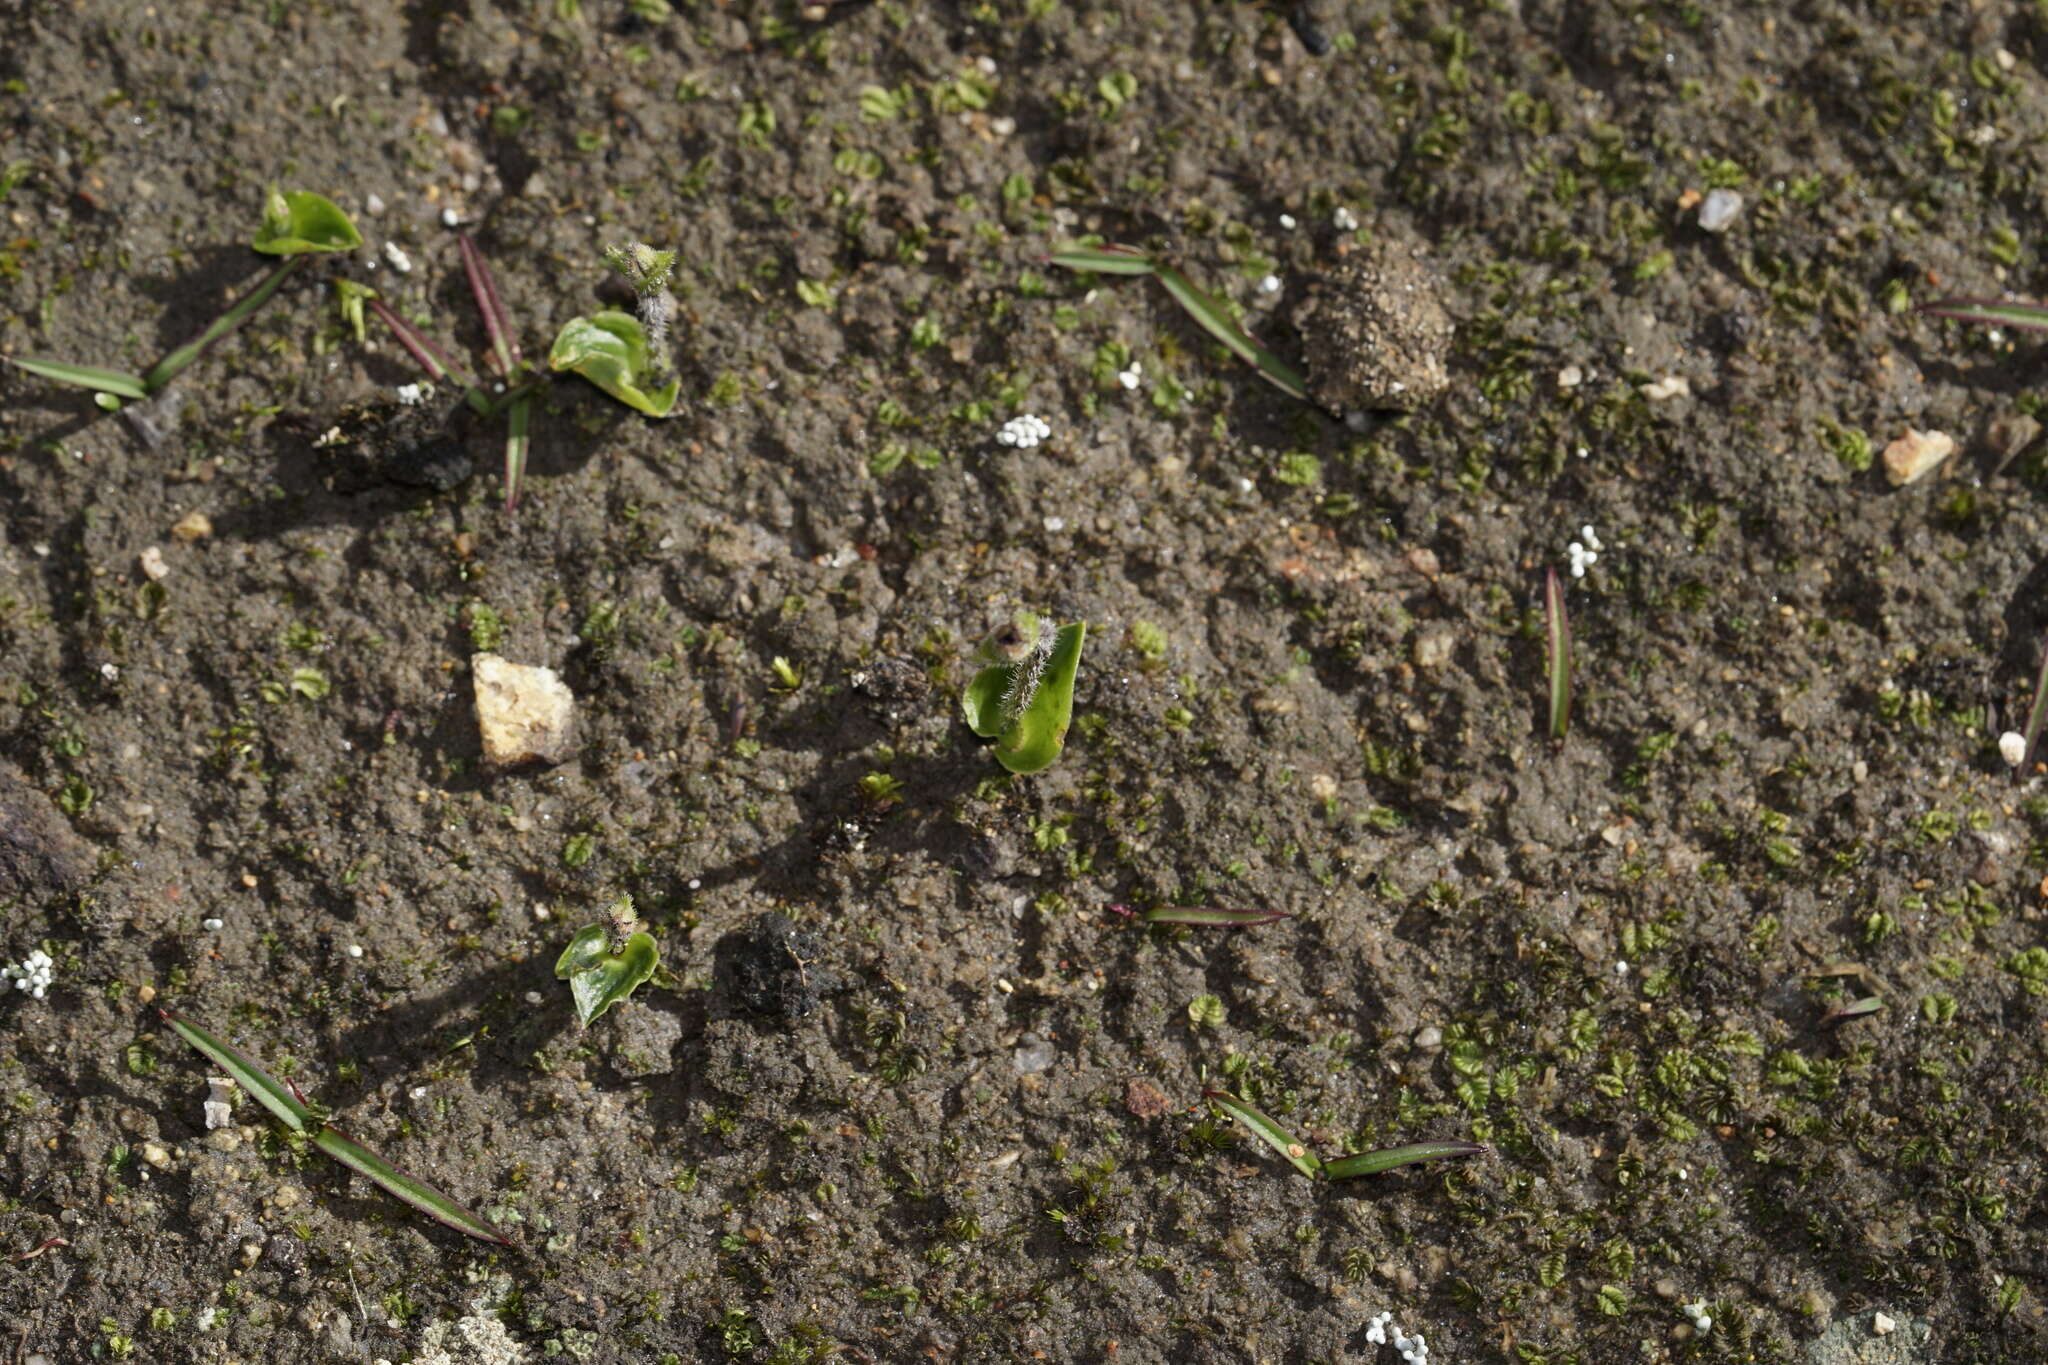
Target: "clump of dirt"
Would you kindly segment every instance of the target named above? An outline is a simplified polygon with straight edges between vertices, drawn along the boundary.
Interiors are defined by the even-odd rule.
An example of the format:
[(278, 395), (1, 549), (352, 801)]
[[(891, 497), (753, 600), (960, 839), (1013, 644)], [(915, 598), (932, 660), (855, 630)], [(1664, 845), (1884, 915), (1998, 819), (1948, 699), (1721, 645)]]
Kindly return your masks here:
[(1334, 268), (1315, 282), (1292, 316), (1303, 337), (1311, 396), (1329, 411), (1416, 409), (1434, 400), (1449, 386), (1448, 357), (1455, 329), (1442, 300), (1443, 284), (1433, 268), (1408, 243), (1385, 239), (1346, 254)]
[(836, 979), (816, 965), (824, 955), (816, 935), (799, 928), (780, 913), (764, 912), (741, 934), (732, 937), (730, 951), (721, 960), (721, 973), (732, 999), (751, 1012), (791, 1021), (804, 1018), (817, 1009), (820, 993), (835, 989)]
[(91, 848), (75, 834), (56, 806), (15, 766), (0, 761), (0, 898), (61, 893), (76, 889), (91, 871)]

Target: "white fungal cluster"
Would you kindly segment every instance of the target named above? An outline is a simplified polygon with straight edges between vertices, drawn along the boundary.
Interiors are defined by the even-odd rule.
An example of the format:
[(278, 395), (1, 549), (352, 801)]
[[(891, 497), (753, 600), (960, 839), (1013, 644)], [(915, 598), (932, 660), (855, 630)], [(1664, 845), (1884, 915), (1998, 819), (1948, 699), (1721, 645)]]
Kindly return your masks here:
[(1384, 1311), (1371, 1320), (1366, 1336), (1367, 1342), (1374, 1345), (1392, 1344), (1408, 1365), (1427, 1365), (1428, 1349), (1423, 1335), (1419, 1332), (1412, 1337), (1406, 1336), (1392, 1320), (1391, 1311)]
[(1051, 435), (1051, 426), (1042, 419), (1032, 414), (1025, 414), (1007, 421), (995, 437), (998, 444), (1023, 449), (1033, 448)]
[(1583, 579), (1587, 569), (1597, 561), (1599, 551), (1605, 548), (1595, 533), (1592, 525), (1588, 524), (1581, 527), (1579, 539), (1570, 543), (1567, 548), (1570, 574), (1575, 579)]
[(31, 952), (23, 962), (0, 967), (0, 976), (12, 981), (16, 989), (27, 993), (34, 999), (44, 999), (48, 987), (54, 982), (54, 961), (48, 954), (39, 949)]
[(1681, 1310), (1688, 1316), (1695, 1331), (1703, 1336), (1710, 1332), (1713, 1320), (1704, 1301), (1696, 1301), (1689, 1304), (1683, 1305)]

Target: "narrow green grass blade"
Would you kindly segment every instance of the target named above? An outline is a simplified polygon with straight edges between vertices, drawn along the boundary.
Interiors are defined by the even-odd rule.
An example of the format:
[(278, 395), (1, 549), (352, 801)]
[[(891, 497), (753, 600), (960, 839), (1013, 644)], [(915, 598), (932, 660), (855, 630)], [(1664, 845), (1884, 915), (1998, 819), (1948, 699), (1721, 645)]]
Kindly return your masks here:
[(1141, 918), (1147, 923), (1245, 927), (1265, 924), (1293, 917), (1289, 912), (1227, 909), (1215, 907), (1196, 907), (1164, 906), (1145, 912)]
[(1144, 275), (1154, 273), (1156, 264), (1152, 257), (1134, 248), (1111, 245), (1099, 247), (1068, 245), (1052, 251), (1048, 259), (1050, 263), (1064, 268), (1119, 275)]
[(1874, 1015), (1884, 1010), (1886, 1002), (1879, 996), (1871, 995), (1849, 1001), (1830, 1010), (1821, 1020), (1824, 1025), (1837, 1026), (1845, 1022)]
[(318, 1126), (312, 1111), (287, 1088), (240, 1051), (203, 1028), (165, 1010), (159, 1010), (161, 1017), (191, 1046), (226, 1071), (239, 1085), (293, 1130), (303, 1133)]
[(1572, 638), (1562, 583), (1552, 567), (1546, 571), (1545, 598), (1546, 632), (1546, 655), (1549, 689), (1549, 728), (1552, 739), (1561, 741), (1566, 737), (1570, 720), (1574, 660)]
[(508, 432), (505, 453), (504, 477), (505, 491), (505, 509), (508, 514), (516, 510), (529, 450), (529, 429), (531, 400), (522, 396), (510, 404), (508, 411)]
[(1303, 1175), (1313, 1179), (1322, 1173), (1323, 1163), (1304, 1145), (1267, 1115), (1228, 1092), (1205, 1090), (1205, 1097), (1249, 1129), (1285, 1158)]
[(198, 338), (167, 355), (143, 378), (149, 392), (158, 391), (198, 359), (211, 346), (237, 328), (267, 302), (287, 278), (306, 258), (301, 254), (286, 258), (250, 292), (234, 304)]
[(2023, 778), (2031, 768), (2044, 726), (2048, 721), (2048, 638), (2044, 638), (2041, 663), (2037, 672), (2034, 694), (2023, 732), (2025, 746), (2021, 761), (2014, 770), (2016, 780)]
[(512, 1242), (492, 1224), (433, 1187), (405, 1173), (330, 1126), (312, 1135), (311, 1143), (333, 1159), (367, 1177), (397, 1199), (459, 1231), (482, 1240), (508, 1246)]
[(1478, 1143), (1455, 1141), (1417, 1144), (1346, 1156), (1323, 1163), (1323, 1173), (1331, 1180), (1341, 1180), (1376, 1174), (1405, 1165), (1434, 1160), (1481, 1155), (1491, 1151), (1487, 1145)]
[(2033, 330), (2048, 330), (2048, 306), (2017, 301), (1963, 298), (1946, 298), (1923, 306), (1918, 310), (1926, 315), (1985, 325), (2004, 326)]
[(1308, 396), (1304, 378), (1293, 367), (1245, 333), (1218, 300), (1201, 290), (1177, 270), (1162, 266), (1153, 271), (1172, 296), (1205, 330), (1257, 370), (1264, 378), (1294, 398), (1306, 401)]
[(42, 377), (130, 399), (140, 399), (148, 396), (148, 390), (142, 378), (124, 373), (58, 361), (29, 358), (11, 358), (11, 362), (19, 368)]

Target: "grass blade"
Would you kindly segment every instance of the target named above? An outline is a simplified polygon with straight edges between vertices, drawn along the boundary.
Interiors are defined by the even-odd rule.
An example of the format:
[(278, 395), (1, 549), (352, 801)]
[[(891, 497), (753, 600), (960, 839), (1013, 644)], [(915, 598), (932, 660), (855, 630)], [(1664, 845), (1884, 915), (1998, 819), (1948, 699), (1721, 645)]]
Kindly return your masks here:
[(505, 491), (505, 511), (509, 514), (516, 510), (529, 450), (528, 430), (530, 417), (531, 399), (522, 396), (512, 401), (508, 411), (508, 432), (505, 451), (504, 477)]
[(509, 1246), (510, 1240), (489, 1222), (431, 1186), (397, 1168), (332, 1127), (324, 1127), (310, 1138), (312, 1143), (331, 1158), (369, 1178), (395, 1198), (457, 1230), (482, 1240)]
[(1261, 1111), (1228, 1092), (1205, 1090), (1206, 1098), (1244, 1125), (1285, 1158), (1303, 1175), (1313, 1179), (1321, 1174), (1323, 1166), (1319, 1159), (1292, 1135)]
[(11, 358), (11, 362), (19, 368), (42, 377), (130, 399), (146, 398), (149, 392), (143, 379), (126, 373), (50, 360), (27, 358)]
[(1325, 1162), (1322, 1168), (1326, 1177), (1334, 1181), (1376, 1174), (1405, 1165), (1428, 1161), (1486, 1154), (1491, 1150), (1486, 1144), (1462, 1141), (1422, 1143), (1351, 1155)]
[(2018, 301), (1964, 298), (1957, 297), (1939, 300), (1922, 306), (1918, 311), (1928, 316), (1948, 318), (1970, 323), (2035, 330), (2048, 330), (2048, 306)]
[(307, 257), (296, 255), (286, 258), (246, 295), (235, 303), (197, 338), (164, 357), (143, 379), (149, 392), (158, 391), (198, 359), (214, 344), (237, 328), (265, 304), (289, 276)]
[(284, 1086), (243, 1053), (203, 1028), (165, 1010), (159, 1010), (161, 1017), (191, 1046), (223, 1069), (248, 1093), (253, 1096), (294, 1131), (305, 1133), (320, 1126), (312, 1111)]
[(1153, 273), (1195, 321), (1230, 350), (1255, 368), (1264, 378), (1294, 398), (1306, 401), (1308, 397), (1305, 380), (1293, 367), (1245, 333), (1218, 300), (1201, 290), (1177, 270), (1160, 265)]
[(372, 297), (365, 301), (432, 380), (438, 383), (452, 380), (464, 386), (466, 402), (481, 416), (490, 416), (494, 408), (488, 395), (484, 394), (426, 334), (401, 317), (380, 299)]
[(1824, 1026), (1837, 1026), (1848, 1021), (1877, 1014), (1885, 1008), (1885, 1001), (1879, 996), (1871, 995), (1843, 1003), (1829, 1010), (1821, 1021)]
[(1112, 245), (1097, 247), (1069, 245), (1051, 252), (1048, 263), (1070, 269), (1121, 275), (1143, 275), (1155, 273), (1156, 264), (1152, 257), (1134, 248)]
[(1280, 911), (1239, 910), (1215, 907), (1188, 907), (1164, 906), (1145, 912), (1140, 918), (1147, 923), (1246, 927), (1265, 924), (1294, 917), (1289, 913)]
[(461, 233), (458, 240), (466, 274), (499, 364), (501, 374), (509, 378), (519, 363), (520, 352), (494, 278), (483, 256), (467, 233)]
[(1573, 644), (1563, 586), (1554, 568), (1546, 569), (1545, 600), (1546, 632), (1546, 661), (1549, 685), (1549, 731), (1552, 739), (1562, 741), (1566, 736), (1570, 720), (1574, 659)]
[(2037, 675), (2033, 698), (2023, 733), (2025, 748), (2020, 762), (2014, 769), (2016, 779), (2024, 776), (2030, 769), (2037, 751), (2041, 734), (2048, 719), (2048, 638), (2044, 638), (2042, 660)]

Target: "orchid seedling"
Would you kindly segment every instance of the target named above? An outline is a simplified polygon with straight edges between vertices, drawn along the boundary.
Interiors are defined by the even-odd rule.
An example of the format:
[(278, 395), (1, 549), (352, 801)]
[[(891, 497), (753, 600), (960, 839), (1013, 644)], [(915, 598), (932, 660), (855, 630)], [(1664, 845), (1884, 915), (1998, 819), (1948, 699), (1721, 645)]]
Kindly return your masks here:
[(1228, 1092), (1208, 1090), (1203, 1094), (1219, 1109), (1242, 1124), (1291, 1163), (1304, 1177), (1334, 1181), (1366, 1176), (1420, 1162), (1485, 1154), (1491, 1150), (1486, 1144), (1463, 1141), (1419, 1143), (1323, 1160), (1266, 1113)]
[(588, 925), (577, 932), (556, 963), (555, 976), (568, 982), (581, 1027), (587, 1027), (614, 1005), (624, 1000), (653, 975), (659, 963), (657, 944), (635, 917), (632, 897), (623, 894), (613, 903), (605, 922)]
[(210, 325), (199, 337), (169, 354), (143, 376), (40, 358), (15, 358), (12, 363), (29, 373), (95, 390), (97, 403), (110, 411), (120, 408), (122, 400), (140, 400), (159, 392), (214, 345), (262, 308), (289, 276), (309, 255), (352, 250), (361, 245), (361, 236), (348, 216), (327, 198), (307, 191), (279, 191), (274, 188), (267, 192), (262, 223), (251, 245), (257, 252), (284, 258), (268, 275)]
[(532, 396), (545, 382), (522, 357), (515, 332), (491, 270), (470, 236), (465, 232), (457, 238), (465, 274), (490, 343), (487, 362), (499, 378), (491, 393), (459, 368), (450, 355), (378, 297), (369, 296), (362, 300), (388, 327), (403, 347), (436, 383), (451, 382), (460, 387), (469, 406), (481, 417), (507, 416), (507, 433), (504, 459), (505, 511), (515, 511), (528, 455)]
[(186, 1042), (233, 1078), (236, 1083), (297, 1135), (339, 1163), (362, 1174), (399, 1200), (468, 1236), (509, 1246), (511, 1241), (493, 1225), (438, 1190), (395, 1167), (327, 1123), (325, 1110), (305, 1100), (295, 1087), (280, 1082), (242, 1052), (199, 1025), (161, 1009), (158, 1013)]
[(638, 242), (624, 248), (606, 248), (606, 262), (631, 285), (637, 298), (637, 316), (614, 310), (573, 318), (560, 330), (548, 357), (551, 370), (577, 373), (617, 400), (650, 417), (665, 418), (673, 409), (681, 383), (673, 376), (667, 338), (676, 304), (666, 285), (676, 260), (675, 253), (660, 251)]
[(1152, 255), (1128, 246), (1071, 244), (1055, 250), (1049, 257), (1050, 263), (1064, 268), (1108, 274), (1154, 276), (1197, 324), (1276, 387), (1292, 397), (1308, 401), (1306, 380), (1296, 369), (1241, 330), (1223, 302), (1198, 287), (1181, 272)]
[(1071, 721), (1073, 695), (1086, 629), (1085, 624), (1076, 622), (1051, 630), (1033, 614), (1023, 613), (988, 637), (976, 656), (983, 665), (962, 692), (961, 705), (969, 725), (980, 738), (994, 740), (997, 759), (1012, 773), (1031, 774), (1049, 767), (1061, 754)]

